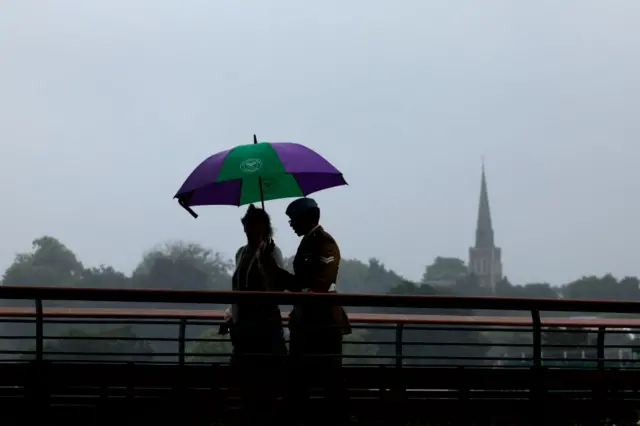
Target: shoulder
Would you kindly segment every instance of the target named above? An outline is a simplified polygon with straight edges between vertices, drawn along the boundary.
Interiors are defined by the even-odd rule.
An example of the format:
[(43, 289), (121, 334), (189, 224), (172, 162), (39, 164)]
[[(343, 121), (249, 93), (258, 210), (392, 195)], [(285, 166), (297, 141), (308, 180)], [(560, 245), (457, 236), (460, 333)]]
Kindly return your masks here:
[(274, 245), (273, 252), (273, 256), (275, 259), (279, 259), (283, 258), (283, 255), (281, 249), (276, 245)]
[(335, 238), (322, 227), (320, 226), (312, 233), (311, 237), (317, 240), (334, 242), (335, 244)]
[(246, 246), (243, 245), (236, 251), (235, 256), (236, 262), (240, 258), (242, 254), (245, 249)]
[(320, 246), (329, 247), (335, 250), (338, 250), (338, 245), (336, 241), (333, 236), (321, 227), (318, 227), (310, 236), (316, 245)]

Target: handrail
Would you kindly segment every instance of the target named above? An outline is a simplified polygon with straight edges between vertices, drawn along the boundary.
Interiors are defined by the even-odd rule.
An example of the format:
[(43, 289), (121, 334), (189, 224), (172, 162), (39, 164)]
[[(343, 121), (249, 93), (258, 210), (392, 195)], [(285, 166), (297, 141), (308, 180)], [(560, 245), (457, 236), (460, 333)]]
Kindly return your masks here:
[[(543, 364), (542, 337), (543, 327), (553, 325), (539, 314), (544, 311), (577, 312), (636, 313), (640, 312), (640, 302), (554, 299), (526, 299), (490, 297), (436, 296), (420, 296), (365, 294), (337, 294), (266, 292), (198, 291), (135, 289), (106, 289), (15, 286), (17, 287), (0, 287), (0, 299), (25, 299), (34, 301), (36, 328), (36, 361), (42, 361), (43, 351), (43, 325), (46, 313), (52, 313), (49, 309), (45, 310), (42, 302), (47, 300), (64, 301), (125, 302), (210, 305), (251, 302), (257, 299), (263, 302), (284, 305), (294, 305), (314, 300), (314, 302), (370, 307), (452, 309), (460, 310), (529, 311), (529, 319), (517, 325), (532, 326), (533, 344), (533, 366), (540, 369)], [(604, 334), (607, 328), (619, 328), (614, 325), (606, 324), (601, 321), (597, 326), (600, 334)], [(402, 342), (403, 322), (398, 322), (396, 328), (398, 342)], [(399, 352), (398, 359), (402, 360), (403, 354)], [(156, 318), (160, 311), (154, 308)], [(494, 317), (493, 324), (500, 320)], [(509, 325), (502, 321), (499, 325)], [(375, 316), (369, 319), (375, 322)]]
[(377, 294), (340, 294), (261, 292), (203, 291), (132, 289), (104, 289), (14, 286), (2, 286), (0, 290), (0, 299), (60, 300), (165, 303), (217, 304), (240, 303), (258, 298), (266, 302), (287, 305), (293, 305), (313, 299), (350, 306), (456, 309), (497, 310), (547, 311), (580, 312), (640, 313), (640, 302), (555, 299), (529, 299), (494, 297), (385, 295)]
[[(348, 317), (353, 324), (383, 324), (485, 326), (524, 327), (533, 326), (532, 318), (527, 316), (517, 317), (512, 316), (452, 315), (424, 315), (349, 313)], [(43, 308), (43, 316), (49, 318), (83, 318), (126, 319), (173, 319), (177, 320), (186, 319), (220, 321), (224, 319), (224, 311), (219, 310), (185, 309), (160, 309), (88, 308), (57, 308)], [(540, 324), (544, 327), (566, 327), (597, 328), (604, 327), (612, 329), (630, 328), (634, 329), (640, 328), (640, 318), (581, 318), (543, 317)], [(13, 317), (21, 318), (36, 316), (36, 309), (27, 307), (7, 307), (0, 309), (0, 318)], [(289, 312), (283, 312), (282, 316), (284, 320), (288, 319)]]

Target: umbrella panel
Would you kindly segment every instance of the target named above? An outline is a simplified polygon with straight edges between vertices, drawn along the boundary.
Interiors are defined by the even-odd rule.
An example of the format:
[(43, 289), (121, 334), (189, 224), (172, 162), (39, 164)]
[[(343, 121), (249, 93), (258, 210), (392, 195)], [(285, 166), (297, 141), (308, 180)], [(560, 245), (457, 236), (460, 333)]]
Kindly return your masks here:
[(277, 176), (285, 175), (287, 173), (277, 153), (270, 143), (260, 143), (258, 144), (241, 145), (231, 149), (225, 158), (216, 180), (218, 182), (237, 179), (250, 179), (254, 177), (257, 185), (257, 176)]
[(305, 196), (304, 195), (294, 176), (289, 174), (285, 174), (276, 177), (262, 176), (262, 193), (263, 197), (261, 199), (259, 176), (248, 178), (222, 181), (211, 184), (194, 191), (188, 201), (188, 205), (192, 206), (209, 205), (234, 205), (239, 206), (262, 201), (266, 201), (284, 198)]

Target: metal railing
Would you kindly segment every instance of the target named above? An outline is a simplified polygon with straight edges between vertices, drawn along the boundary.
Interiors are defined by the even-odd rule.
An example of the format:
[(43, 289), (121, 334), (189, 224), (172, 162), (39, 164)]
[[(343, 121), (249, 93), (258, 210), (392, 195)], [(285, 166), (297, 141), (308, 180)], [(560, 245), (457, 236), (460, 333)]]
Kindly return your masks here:
[[(634, 331), (640, 330), (640, 318), (610, 318), (614, 315), (640, 312), (640, 303), (464, 297), (357, 295), (319, 295), (276, 293), (110, 290), (23, 287), (0, 287), (0, 358), (0, 408), (8, 425), (39, 421), (44, 414), (49, 424), (119, 424), (133, 413), (144, 423), (163, 424), (178, 413), (189, 412), (187, 425), (238, 424), (252, 399), (243, 391), (258, 386), (277, 416), (289, 413), (287, 379), (299, 373), (312, 388), (310, 405), (317, 407), (313, 413), (328, 412), (335, 408), (320, 390), (325, 379), (311, 370), (241, 369), (226, 367), (231, 346), (227, 338), (217, 333), (223, 319), (221, 304), (249, 302), (258, 299), (283, 306), (316, 301), (335, 303), (348, 307), (371, 307), (372, 313), (349, 313), (355, 332), (345, 338), (342, 376), (349, 402), (348, 412), (361, 424), (549, 424), (590, 424), (597, 420), (623, 425), (635, 424), (640, 400), (637, 390), (640, 368), (636, 368)], [(593, 318), (567, 317), (568, 312), (590, 313)], [(606, 312), (609, 318), (595, 315)]]
[[(313, 298), (350, 307), (411, 308), (412, 312), (427, 312), (431, 309), (472, 309), (476, 315), (372, 314), (349, 314), (355, 332), (344, 340), (344, 362), (351, 365), (422, 366), (478, 366), (495, 368), (528, 367), (605, 368), (609, 367), (636, 368), (634, 331), (640, 330), (640, 319), (543, 317), (540, 312), (639, 313), (640, 303), (536, 299), (517, 299), (478, 297), (316, 294), (130, 290), (24, 287), (0, 287), (0, 300), (30, 300), (34, 307), (6, 307), (0, 310), (0, 322), (5, 328), (0, 334), (0, 355), (4, 361), (43, 361), (169, 363), (180, 364), (227, 363), (231, 347), (229, 339), (216, 333), (224, 317), (220, 310), (201, 308), (206, 306), (250, 301), (256, 298), (281, 305), (293, 305)], [(119, 308), (80, 308), (44, 307), (51, 300), (73, 305), (73, 301), (109, 303), (121, 303)], [(523, 316), (484, 316), (476, 314), (479, 310), (521, 312)], [(155, 308), (122, 308), (122, 302), (140, 304), (157, 304)], [(165, 309), (161, 305), (177, 303), (202, 309)]]

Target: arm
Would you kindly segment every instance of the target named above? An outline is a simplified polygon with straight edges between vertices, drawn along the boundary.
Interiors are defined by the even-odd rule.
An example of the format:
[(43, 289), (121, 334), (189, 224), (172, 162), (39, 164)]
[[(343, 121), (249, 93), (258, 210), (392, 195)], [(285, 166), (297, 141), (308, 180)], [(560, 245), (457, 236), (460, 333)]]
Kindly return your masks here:
[[(224, 316), (224, 322), (233, 322), (236, 315), (236, 309), (232, 303), (225, 311)], [(245, 247), (246, 246), (241, 246), (237, 251), (235, 255), (235, 269), (237, 269), (240, 263)], [(232, 290), (233, 288), (233, 282), (232, 284)]]
[[(281, 291), (285, 290), (292, 291), (298, 291), (302, 290), (296, 285), (296, 279), (295, 275), (284, 269), (284, 260), (281, 251), (272, 243), (265, 250), (265, 256), (261, 256), (260, 263), (261, 269), (267, 280), (270, 290), (277, 291)], [(266, 255), (268, 252), (271, 255)]]
[(283, 255), (280, 249), (276, 246), (274, 249), (273, 256), (277, 266), (283, 269), (285, 268)]
[(235, 255), (235, 264), (234, 266), (236, 270), (239, 266), (243, 253), (245, 249), (245, 246), (241, 246), (237, 251)]
[(263, 268), (263, 272), (265, 276), (267, 289), (271, 291), (282, 291), (286, 289), (283, 285), (279, 284), (282, 281), (278, 281), (280, 273), (277, 271), (274, 273), (273, 271), (276, 267), (281, 270), (287, 272), (284, 268), (284, 259), (281, 251), (276, 245), (273, 250), (272, 257), (273, 262), (264, 262), (267, 263), (271, 263), (272, 265), (271, 271), (269, 267)]
[(275, 259), (263, 263), (264, 272), (268, 278), (270, 289), (276, 291), (282, 291), (286, 290), (291, 291), (302, 291), (297, 284), (297, 281), (295, 275), (291, 273), (276, 263)]

